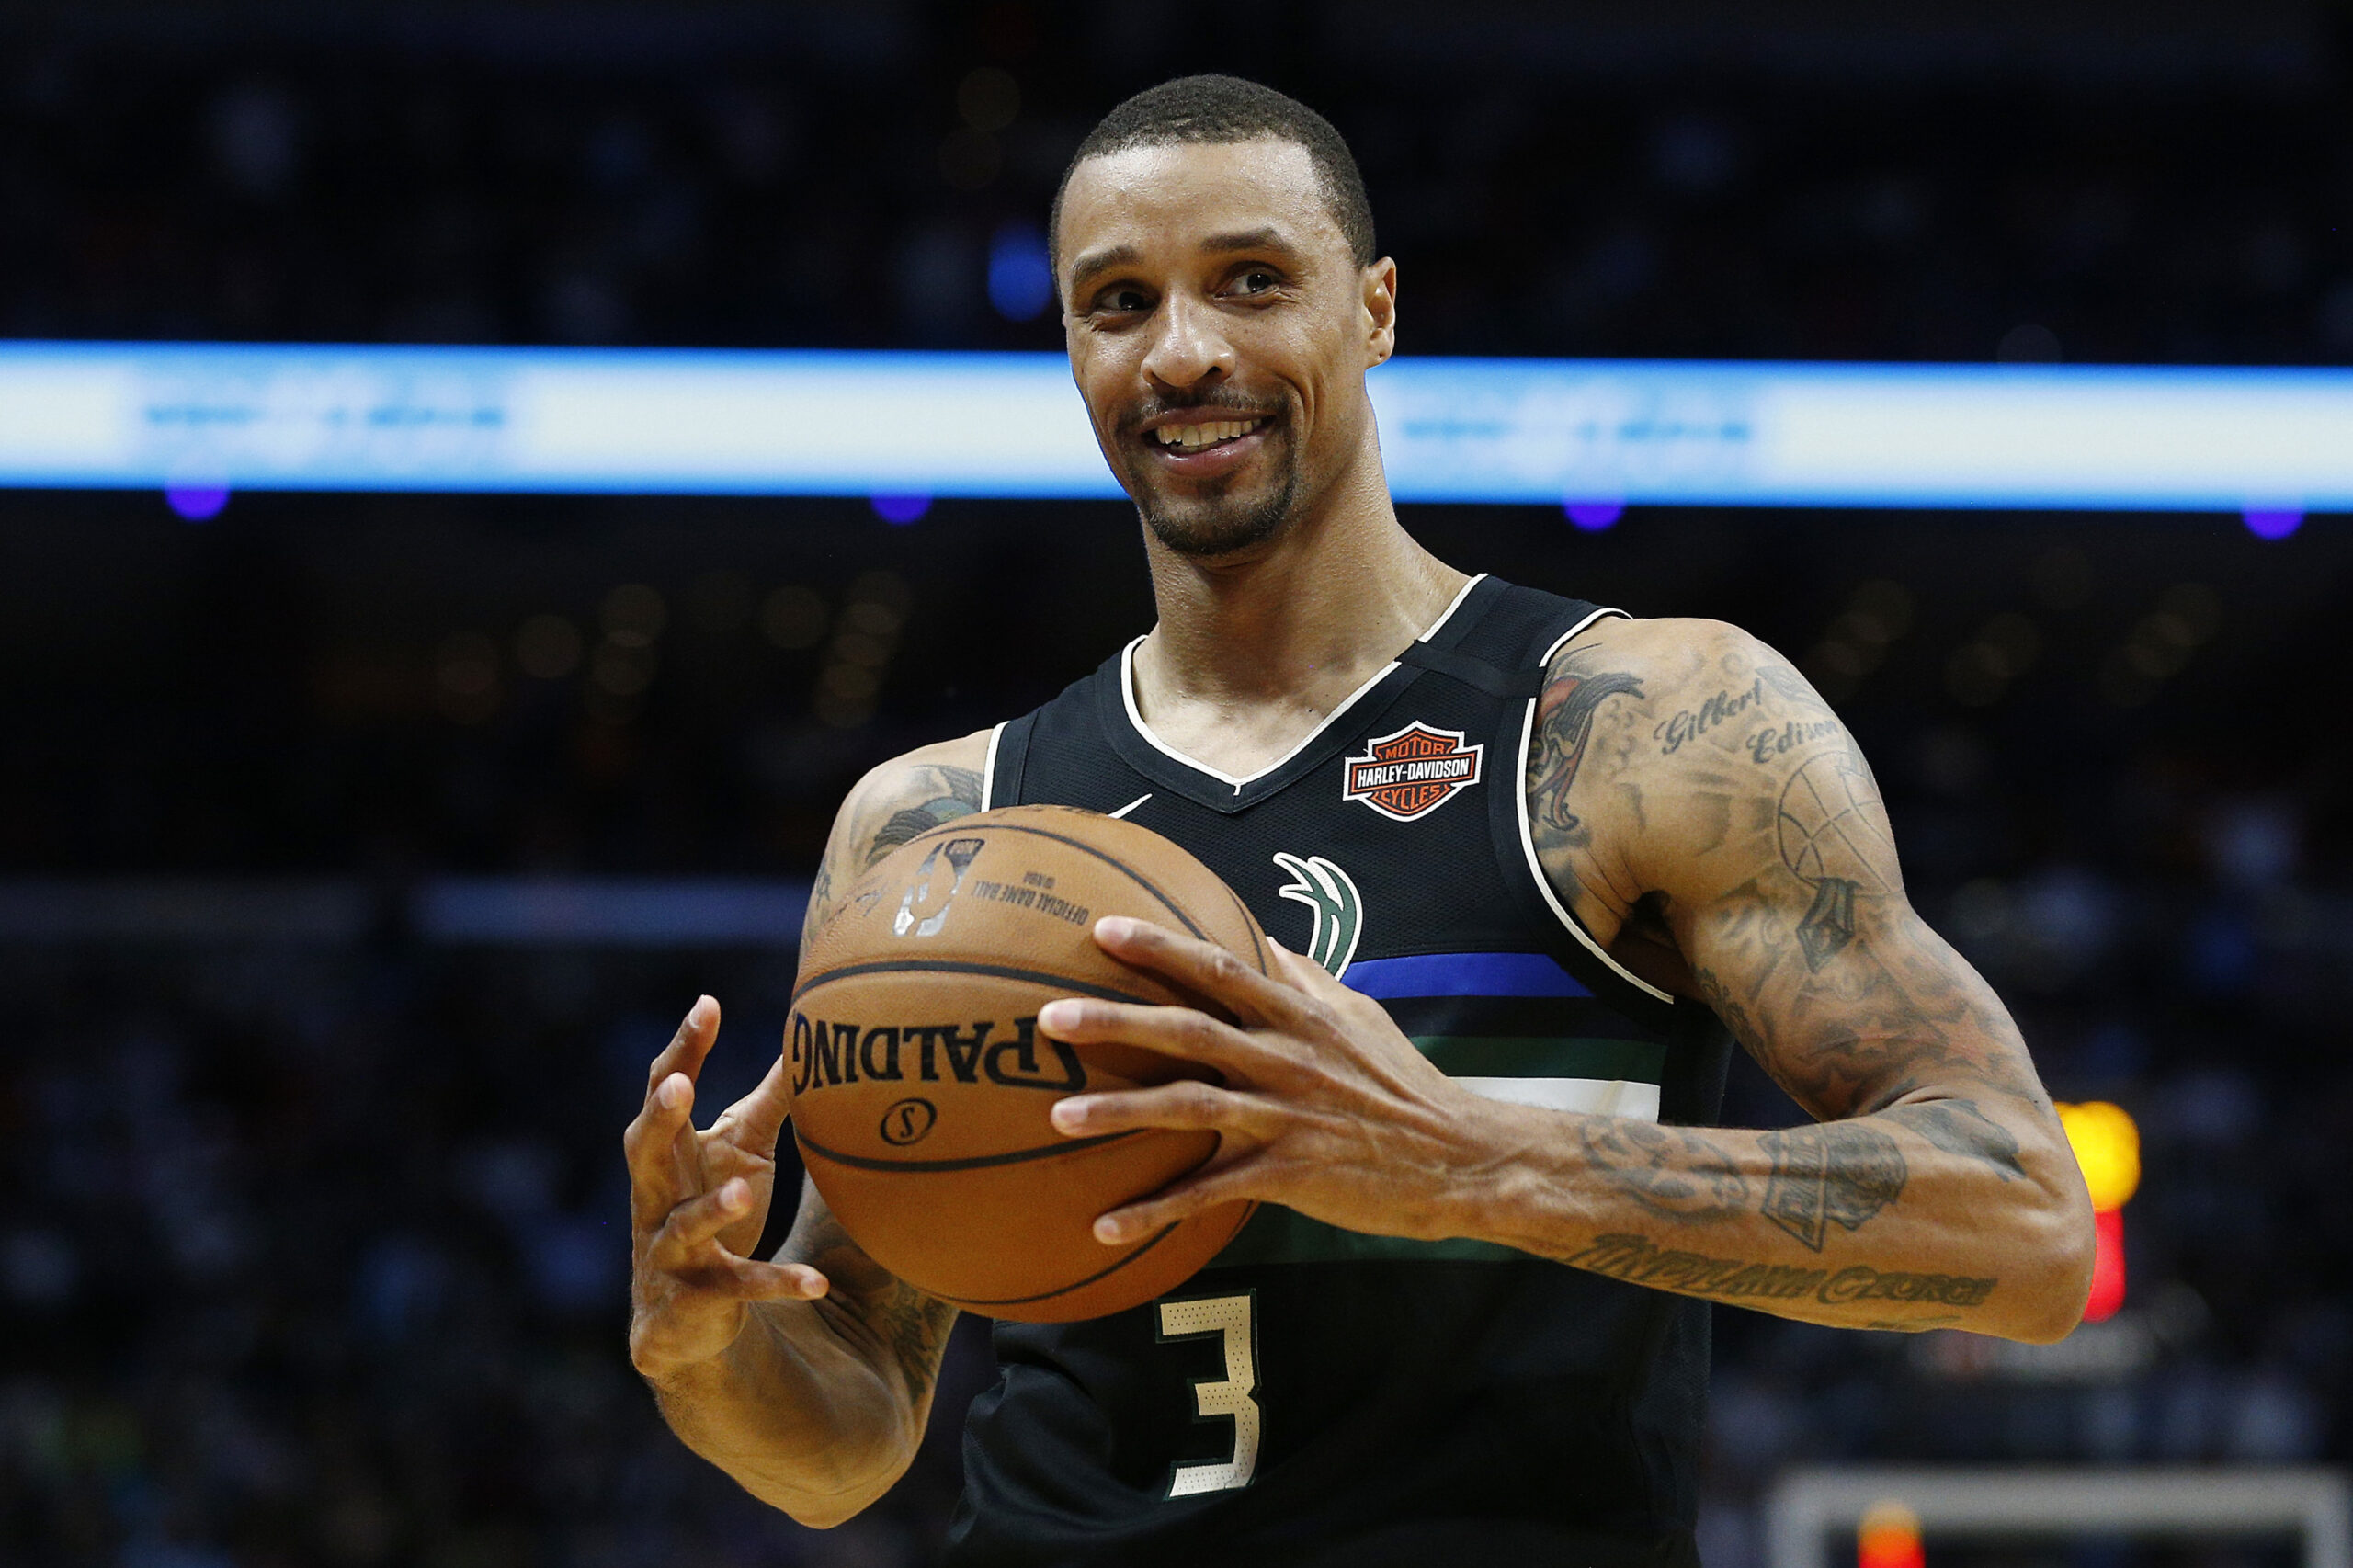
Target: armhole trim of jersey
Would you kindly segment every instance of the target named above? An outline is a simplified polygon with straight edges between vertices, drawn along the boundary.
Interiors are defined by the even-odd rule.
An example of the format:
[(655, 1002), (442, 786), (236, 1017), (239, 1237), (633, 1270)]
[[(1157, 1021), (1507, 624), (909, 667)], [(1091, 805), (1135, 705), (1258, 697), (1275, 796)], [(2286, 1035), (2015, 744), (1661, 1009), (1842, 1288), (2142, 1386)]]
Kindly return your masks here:
[(999, 746), (1006, 725), (1003, 721), (991, 729), (984, 760), (981, 795), (981, 808), (983, 812), (993, 809)]
[[(1514, 799), (1520, 844), (1529, 869), (1543, 902), (1576, 941), (1622, 980), (1656, 1000), (1673, 1006), (1677, 998), (1637, 976), (1610, 956), (1562, 902), (1550, 881), (1535, 848), (1526, 789), (1526, 776), (1535, 719), (1541, 697), (1527, 699), (1519, 746)], [(1538, 663), (1540, 671), (1546, 669), (1560, 649), (1597, 621), (1608, 618), (1632, 619), (1620, 609), (1601, 608), (1583, 618), (1552, 642)]]

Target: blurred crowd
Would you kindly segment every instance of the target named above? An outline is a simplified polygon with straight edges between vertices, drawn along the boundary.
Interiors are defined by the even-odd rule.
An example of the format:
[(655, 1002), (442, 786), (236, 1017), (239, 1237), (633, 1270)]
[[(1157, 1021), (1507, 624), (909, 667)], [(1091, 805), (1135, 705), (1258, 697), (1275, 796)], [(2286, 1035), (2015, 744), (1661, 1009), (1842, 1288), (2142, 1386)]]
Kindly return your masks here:
[[(1091, 15), (1005, 3), (912, 18), (902, 6), (726, 9), (620, 11), (496, 24), (449, 9), (380, 24), (203, 32), (17, 19), (0, 80), (0, 334), (11, 336), (759, 346), (1055, 347), (1059, 342), (1040, 226), (1052, 185), (1086, 127), (1119, 96), (1178, 70), (1224, 63), (1302, 92), (1349, 137), (1365, 171), (1384, 248), (1400, 258), (1408, 353), (2311, 363), (2353, 355), (2353, 249), (2340, 219), (2353, 188), (2353, 142), (2326, 31), (2264, 72), (2154, 19), (2091, 51), (2091, 81), (1992, 71), (1927, 40), (1907, 69), (1827, 54), (1796, 82), (1761, 77), (1728, 51), (1638, 68), (1547, 72), (1540, 62), (1578, 23), (1524, 5), (1479, 50), (1448, 49), (1394, 6), (1276, 6), (1253, 55), (1221, 59), (1175, 28), (1122, 38)], [(2153, 85), (2129, 64), (2170, 41)]]
[[(0, 939), (0, 1559), (29, 1568), (704, 1563), (892, 1568), (927, 1561), (957, 1485), (955, 1411), (990, 1374), (977, 1324), (961, 1329), (930, 1446), (891, 1498), (842, 1531), (808, 1532), (753, 1503), (669, 1438), (622, 1353), (626, 1247), (617, 1136), (676, 1016), (702, 990), (730, 1009), (712, 1095), (748, 1085), (781, 1022), (791, 950), (453, 947), (401, 919), (403, 892), (433, 872), (807, 875), (839, 794), (880, 757), (1033, 706), (1149, 622), (1132, 517), (1115, 506), (786, 501), (244, 495), (194, 526), (151, 496), (0, 494), (1, 890), (128, 877), (341, 879), (381, 902), (364, 929), (174, 943)], [(2327, 58), (2281, 74), (2080, 85), (2020, 75), (1505, 71), (1440, 49), (1200, 59), (1174, 32), (1111, 47), (1040, 7), (942, 12), (721, 8), (635, 51), (605, 8), (569, 54), (546, 26), (159, 33), (15, 17), (0, 78), (0, 335), (554, 343), (1053, 347), (1037, 224), (1068, 148), (1118, 93), (1173, 69), (1239, 62), (1324, 107), (1358, 147), (1417, 352), (2337, 363), (2353, 355), (2353, 99)], [(1845, 1460), (2280, 1462), (2353, 1458), (2353, 1225), (2335, 1178), (2353, 1132), (2353, 846), (2336, 670), (2353, 552), (2327, 517), (2266, 540), (2232, 519), (1642, 512), (1597, 532), (1536, 509), (1415, 508), (1405, 520), (1451, 562), (1648, 612), (1722, 615), (1784, 647), (1843, 708), (1879, 769), (1917, 903), (2012, 1001), (2056, 1097), (2122, 1104), (2144, 1140), (2123, 1312), (2052, 1348), (1816, 1330), (1721, 1310), (1703, 1546), (1712, 1568), (1756, 1568), (1764, 1490), (1788, 1464)], [(1726, 1116), (1756, 1126), (1799, 1115), (1742, 1062)], [(1328, 41), (1336, 7), (1287, 10)]]

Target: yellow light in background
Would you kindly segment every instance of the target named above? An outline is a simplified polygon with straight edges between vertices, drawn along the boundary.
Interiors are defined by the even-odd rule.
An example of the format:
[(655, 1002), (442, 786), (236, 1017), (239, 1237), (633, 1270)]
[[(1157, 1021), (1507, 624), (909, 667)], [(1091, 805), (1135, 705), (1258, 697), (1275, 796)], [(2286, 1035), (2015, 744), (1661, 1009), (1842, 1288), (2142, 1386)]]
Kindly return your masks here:
[(2086, 1183), (2096, 1210), (2119, 1210), (2135, 1193), (2141, 1176), (2140, 1142), (2136, 1123), (2123, 1108), (2107, 1101), (2058, 1105), (2056, 1108)]
[(1858, 1528), (1858, 1568), (1924, 1568), (1925, 1557), (1920, 1533), (1920, 1522), (1915, 1512), (1899, 1500), (1886, 1499), (1872, 1506), (1862, 1517)]

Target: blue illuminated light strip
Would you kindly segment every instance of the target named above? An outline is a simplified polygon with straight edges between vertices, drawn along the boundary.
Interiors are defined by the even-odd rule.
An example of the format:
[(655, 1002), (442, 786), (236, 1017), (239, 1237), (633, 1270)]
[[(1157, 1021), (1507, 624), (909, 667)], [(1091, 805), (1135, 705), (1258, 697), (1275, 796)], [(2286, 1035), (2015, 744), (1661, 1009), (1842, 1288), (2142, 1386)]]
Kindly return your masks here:
[[(671, 351), (0, 343), (0, 485), (29, 487), (889, 495), (1055, 499), (1117, 497), (1062, 357), (1051, 354)], [(1405, 358), (1373, 372), (1372, 385), (1392, 492), (1403, 501), (2224, 510), (2353, 510), (2353, 371)]]

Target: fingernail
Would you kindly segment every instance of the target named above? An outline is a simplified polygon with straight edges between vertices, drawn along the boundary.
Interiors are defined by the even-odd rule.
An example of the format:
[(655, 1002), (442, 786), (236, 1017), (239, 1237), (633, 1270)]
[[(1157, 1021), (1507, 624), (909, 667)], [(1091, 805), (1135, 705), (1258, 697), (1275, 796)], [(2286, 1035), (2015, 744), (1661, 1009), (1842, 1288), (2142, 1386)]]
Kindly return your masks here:
[(682, 1075), (675, 1074), (664, 1081), (657, 1090), (657, 1096), (665, 1108), (674, 1110), (685, 1104), (689, 1091), (688, 1086)]
[(1082, 1020), (1081, 1005), (1074, 1001), (1062, 1000), (1049, 1003), (1041, 1008), (1038, 1017), (1040, 1026), (1050, 1031), (1078, 1027)]
[(1093, 1227), (1093, 1234), (1099, 1244), (1115, 1244), (1122, 1240), (1126, 1233), (1126, 1226), (1120, 1219), (1108, 1215), (1098, 1218)]
[(1125, 941), (1133, 936), (1137, 923), (1130, 917), (1113, 915), (1103, 917), (1097, 922), (1096, 932), (1099, 939), (1113, 942)]
[(741, 1211), (748, 1206), (750, 1199), (748, 1185), (740, 1178), (735, 1178), (723, 1185), (719, 1194), (719, 1201), (722, 1208), (730, 1212)]
[(1073, 1097), (1057, 1102), (1050, 1110), (1050, 1119), (1057, 1129), (1065, 1131), (1079, 1131), (1084, 1125), (1089, 1103), (1083, 1098)]

